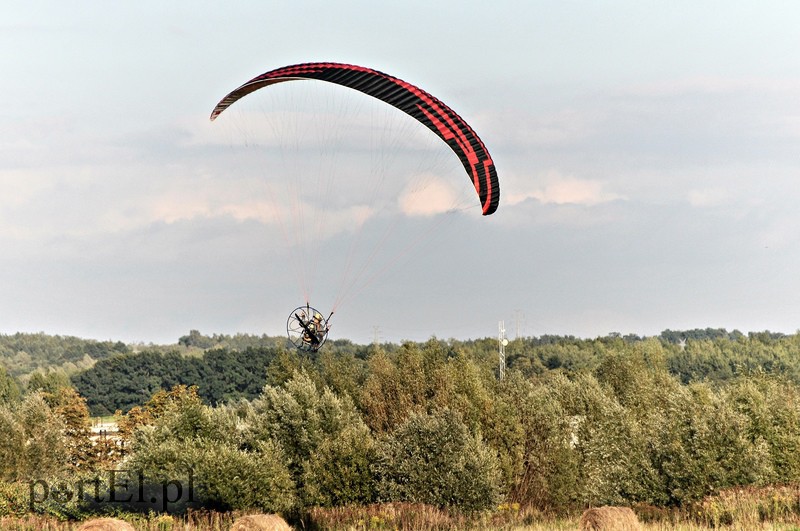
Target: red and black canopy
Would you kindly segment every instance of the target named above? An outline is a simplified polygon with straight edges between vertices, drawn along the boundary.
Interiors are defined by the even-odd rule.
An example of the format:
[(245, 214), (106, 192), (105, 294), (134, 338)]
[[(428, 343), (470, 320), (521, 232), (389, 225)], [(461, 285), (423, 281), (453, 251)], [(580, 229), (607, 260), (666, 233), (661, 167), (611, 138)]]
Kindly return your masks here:
[(383, 101), (399, 109), (422, 123), (448, 144), (460, 159), (472, 182), (479, 197), (484, 215), (492, 214), (497, 209), (499, 202), (499, 186), (495, 166), (482, 141), (470, 126), (448, 106), (424, 90), (397, 78), (373, 69), (353, 65), (332, 63), (306, 63), (279, 68), (265, 73), (247, 82), (223, 98), (214, 109), (211, 115), (211, 121), (240, 98), (260, 88), (281, 82), (302, 79), (321, 80), (354, 89)]

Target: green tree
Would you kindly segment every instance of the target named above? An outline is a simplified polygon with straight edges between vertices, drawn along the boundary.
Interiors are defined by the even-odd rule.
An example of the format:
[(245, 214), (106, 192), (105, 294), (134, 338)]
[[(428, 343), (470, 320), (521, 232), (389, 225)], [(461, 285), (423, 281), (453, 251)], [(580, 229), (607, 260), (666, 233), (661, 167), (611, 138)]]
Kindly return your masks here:
[(99, 456), (94, 455), (94, 447), (91, 440), (91, 433), (89, 412), (84, 398), (80, 396), (72, 386), (59, 388), (55, 395), (49, 398), (53, 413), (59, 417), (64, 423), (64, 443), (66, 447), (67, 457), (66, 461), (72, 468), (82, 470), (94, 465)]
[(311, 454), (308, 460), (303, 463), (304, 503), (308, 505), (332, 507), (356, 504), (365, 505), (375, 501), (375, 486), (370, 465), (376, 460), (377, 446), (367, 427), (361, 423), (344, 428), (338, 436), (325, 438)]
[(688, 387), (681, 387), (671, 393), (663, 411), (661, 420), (653, 434), (651, 453), (652, 463), (661, 478), (665, 499), (658, 501), (663, 504), (684, 504), (697, 500), (720, 489), (740, 485), (760, 484), (760, 478), (768, 477), (772, 474), (768, 450), (765, 445), (748, 440), (749, 422), (746, 416), (738, 412), (727, 403), (723, 396), (705, 384), (693, 384)]
[(202, 403), (196, 386), (176, 385), (169, 391), (159, 390), (142, 406), (135, 406), (125, 415), (120, 417), (118, 424), (120, 436), (127, 440), (132, 437), (137, 427), (154, 424), (167, 413), (174, 414), (179, 413), (180, 424), (171, 427), (175, 436), (181, 439), (186, 439), (203, 427), (199, 425), (202, 421)]
[(20, 396), (20, 390), (14, 378), (6, 371), (5, 367), (0, 366), (0, 405), (7, 404), (19, 400)]
[(503, 402), (509, 405), (522, 430), (521, 438), (507, 451), (511, 455), (517, 455), (517, 474), (510, 493), (510, 499), (524, 505), (533, 507), (546, 512), (560, 511), (572, 507), (580, 484), (579, 469), (579, 453), (575, 451), (574, 420), (564, 409), (549, 383), (535, 383), (525, 379), (516, 371), (510, 371), (500, 390)]
[(188, 347), (196, 347), (202, 349), (206, 349), (214, 347), (218, 345), (218, 341), (213, 338), (202, 335), (198, 330), (191, 330), (188, 335), (183, 336), (179, 338), (178, 343), (180, 345)]
[(323, 349), (318, 355), (315, 365), (320, 377), (322, 385), (328, 387), (339, 396), (348, 395), (354, 400), (358, 400), (366, 375), (366, 366), (363, 360), (357, 359), (352, 353), (335, 353), (330, 350)]
[(478, 511), (495, 507), (500, 498), (500, 481), (499, 464), (494, 453), (480, 438), (471, 434), (456, 412), (443, 410), (432, 414), (414, 413), (400, 426), (380, 443), (375, 468), (379, 498), (385, 501), (404, 501), (424, 503), (444, 507), (453, 507), (466, 511)]
[(0, 431), (3, 435), (0, 439), (0, 479), (11, 481), (40, 478), (59, 473), (65, 469), (64, 457), (67, 453), (64, 435), (65, 426), (63, 420), (54, 413), (39, 393), (26, 396), (22, 401), (8, 406), (0, 406)]
[(146, 480), (155, 484), (162, 484), (169, 481), (179, 481), (186, 486), (191, 480), (195, 486), (194, 497), (203, 507), (221, 510), (236, 510), (257, 509), (268, 512), (284, 512), (296, 506), (295, 491), (283, 452), (278, 444), (268, 441), (259, 443), (256, 448), (246, 451), (229, 442), (209, 440), (199, 437), (182, 440), (175, 438), (164, 437), (164, 430), (159, 426), (147, 426), (138, 430), (134, 448), (126, 465), (130, 470), (141, 471)]
[[(368, 441), (347, 447), (335, 442), (348, 434), (351, 438), (354, 432), (369, 440), (369, 432), (349, 396), (338, 396), (325, 386), (321, 390), (305, 371), (299, 371), (281, 387), (266, 386), (261, 396), (252, 403), (252, 407), (245, 418), (250, 444), (254, 445), (261, 441), (276, 440), (284, 450), (289, 460), (293, 478), (304, 501), (324, 502), (321, 492), (326, 489), (331, 499), (357, 499), (363, 497), (368, 488), (362, 486), (369, 482), (362, 467), (358, 463), (369, 457), (370, 445)], [(346, 467), (348, 461), (355, 465), (354, 470), (334, 478), (319, 467)]]
[(135, 426), (131, 444), (131, 453), (125, 467), (134, 470), (141, 470), (148, 480), (158, 483), (177, 480), (186, 483), (192, 474), (198, 500), (203, 506), (222, 510), (241, 509), (257, 509), (270, 512), (284, 512), (296, 505), (295, 488), (288, 467), (288, 461), (279, 443), (271, 440), (255, 441), (245, 445), (243, 436), (239, 433), (241, 426), (234, 409), (224, 406), (213, 408), (202, 404), (194, 390), (179, 386), (169, 393), (161, 393), (154, 401), (152, 410), (157, 412)]
[(71, 387), (70, 380), (64, 372), (60, 371), (53, 371), (49, 370), (45, 372), (37, 371), (32, 374), (28, 382), (27, 389), (27, 393), (30, 394), (38, 392), (42, 392), (47, 397), (51, 397), (56, 395), (61, 388)]
[(783, 378), (762, 373), (745, 376), (736, 379), (723, 389), (724, 400), (736, 411), (746, 416), (749, 420), (746, 435), (752, 445), (766, 445), (770, 456), (771, 468), (774, 473), (773, 477), (762, 477), (760, 482), (794, 483), (800, 481), (800, 410), (797, 406), (800, 402), (800, 388)]
[[(385, 352), (379, 352), (369, 359), (368, 375), (360, 397), (360, 402), (366, 421), (372, 430), (379, 433), (389, 431), (404, 421), (413, 410), (420, 410), (421, 406), (419, 402), (424, 401), (424, 395), (419, 387), (424, 378), (417, 359), (412, 356), (406, 356), (403, 362), (409, 362), (404, 372), (396, 365)], [(408, 378), (408, 374), (416, 374), (417, 378)]]

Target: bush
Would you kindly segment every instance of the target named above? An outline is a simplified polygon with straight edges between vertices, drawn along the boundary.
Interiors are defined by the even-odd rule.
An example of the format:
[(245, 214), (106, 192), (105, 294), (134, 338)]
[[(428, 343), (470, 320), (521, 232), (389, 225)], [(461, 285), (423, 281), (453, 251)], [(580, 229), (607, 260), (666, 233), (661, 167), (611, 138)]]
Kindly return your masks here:
[(19, 480), (30, 479), (56, 473), (65, 468), (65, 456), (69, 457), (65, 443), (65, 426), (63, 420), (52, 411), (40, 394), (34, 393), (18, 403), (8, 406), (0, 406), (0, 476), (0, 480)]
[(444, 507), (454, 507), (468, 512), (487, 509), (495, 506), (499, 500), (500, 488), (499, 464), (497, 458), (480, 437), (471, 435), (458, 414), (448, 410), (432, 413), (416, 413), (379, 444), (378, 455), (374, 468), (377, 477), (379, 498), (385, 501), (403, 501), (428, 504)]
[[(181, 505), (193, 502), (204, 507), (223, 510), (255, 508), (269, 512), (284, 512), (297, 505), (294, 487), (283, 452), (277, 443), (262, 442), (253, 450), (245, 451), (231, 444), (199, 439), (179, 441), (174, 439), (151, 444), (141, 444), (128, 463), (126, 469), (141, 474), (149, 484), (157, 486), (177, 481), (184, 487), (191, 484), (193, 492), (184, 491)], [(184, 506), (175, 506), (180, 510)]]
[(255, 508), (273, 512), (284, 511), (296, 506), (295, 487), (288, 468), (289, 461), (279, 443), (268, 439), (246, 443), (235, 408), (222, 406), (215, 408), (202, 405), (199, 400), (187, 399), (168, 402), (150, 425), (139, 425), (134, 432), (131, 454), (125, 468), (144, 475), (148, 481), (156, 485), (178, 480), (184, 485), (193, 484), (195, 502), (203, 506), (224, 509), (242, 509)]
[(245, 452), (226, 444), (201, 443), (195, 464), (195, 481), (198, 497), (203, 505), (227, 510), (256, 508), (269, 513), (283, 513), (296, 506), (294, 484), (285, 463), (285, 456), (276, 443), (264, 442), (255, 451)]
[(29, 508), (29, 490), (28, 486), (22, 483), (12, 483), (0, 482), (0, 518), (10, 516), (22, 516), (28, 512)]
[(371, 468), (376, 456), (376, 445), (368, 429), (364, 425), (345, 428), (338, 437), (325, 439), (304, 464), (303, 481), (305, 494), (304, 505), (309, 506), (333, 507), (354, 504), (367, 504), (374, 501), (375, 489)]
[(339, 398), (327, 387), (320, 390), (304, 370), (296, 373), (283, 387), (266, 386), (261, 396), (253, 402), (252, 415), (246, 419), (251, 426), (252, 436), (257, 440), (277, 439), (282, 445), (293, 462), (297, 466), (309, 457), (322, 441), (328, 438), (337, 437), (346, 427), (364, 425), (350, 397)]

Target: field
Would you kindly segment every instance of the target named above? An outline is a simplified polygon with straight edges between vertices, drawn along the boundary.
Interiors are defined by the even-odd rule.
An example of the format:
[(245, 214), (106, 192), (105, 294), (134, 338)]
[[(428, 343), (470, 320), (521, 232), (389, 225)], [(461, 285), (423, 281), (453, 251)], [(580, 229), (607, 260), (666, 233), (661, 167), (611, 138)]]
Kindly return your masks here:
[[(533, 511), (521, 510), (513, 505), (502, 505), (495, 511), (466, 516), (423, 504), (401, 503), (389, 503), (327, 509), (315, 508), (306, 512), (302, 522), (294, 522), (296, 529), (337, 530), (386, 530), (390, 529), (422, 531), (469, 530), (546, 531), (576, 530), (580, 528), (580, 514), (576, 513), (568, 516), (550, 516)], [(706, 499), (695, 507), (679, 510), (667, 510), (644, 506), (634, 507), (641, 531), (658, 530), (698, 531), (705, 530), (800, 530), (800, 486), (783, 486), (759, 488), (731, 489)], [(137, 515), (127, 514), (120, 516), (138, 529), (148, 531), (221, 531), (229, 529), (234, 520), (247, 512), (194, 511), (182, 516), (162, 514)], [(80, 522), (63, 521), (52, 517), (30, 515), (20, 518), (0, 518), (0, 529), (26, 531), (33, 530), (71, 531), (79, 527)]]

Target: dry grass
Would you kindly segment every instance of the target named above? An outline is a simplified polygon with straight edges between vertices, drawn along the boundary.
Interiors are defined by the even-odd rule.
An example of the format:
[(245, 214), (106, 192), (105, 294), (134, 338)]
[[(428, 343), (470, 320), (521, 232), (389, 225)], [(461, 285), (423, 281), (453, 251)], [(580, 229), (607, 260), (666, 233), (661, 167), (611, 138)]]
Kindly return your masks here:
[(454, 515), (445, 510), (427, 505), (415, 503), (386, 503), (366, 506), (351, 506), (332, 508), (313, 508), (308, 513), (309, 524), (315, 529), (325, 530), (346, 529), (388, 529), (408, 531), (463, 529), (467, 527), (467, 520), (462, 516)]
[[(221, 513), (209, 511), (197, 511), (182, 517), (165, 515), (127, 515), (123, 517), (136, 531), (228, 531), (238, 515), (233, 513)], [(29, 515), (21, 518), (0, 518), (0, 530), (5, 531), (78, 531), (86, 522), (65, 521), (50, 517)]]
[[(515, 504), (504, 504), (493, 512), (468, 516), (421, 504), (395, 503), (310, 510), (303, 528), (322, 530), (370, 530), (379, 529), (427, 531), (461, 531), (490, 530), (513, 531), (573, 531), (586, 524), (576, 515), (569, 517), (558, 517), (522, 508)], [(639, 530), (648, 531), (766, 530), (800, 531), (800, 485), (729, 489), (681, 511), (648, 506), (637, 506), (633, 508), (639, 520)], [(137, 531), (228, 531), (243, 513), (222, 513), (211, 511), (194, 511), (184, 516), (120, 514)], [(63, 521), (52, 517), (28, 515), (20, 518), (0, 518), (0, 531), (77, 531), (83, 523)], [(257, 530), (265, 527), (238, 527), (245, 530)]]
[(0, 518), (0, 528), (4, 531), (71, 531), (75, 527), (74, 523), (63, 522), (52, 518), (46, 518), (35, 516), (27, 516), (23, 517), (4, 517)]
[(709, 496), (692, 508), (692, 518), (711, 527), (740, 526), (744, 528), (756, 528), (765, 524), (791, 526), (795, 529), (800, 529), (800, 484), (759, 487), (750, 487), (727, 489), (714, 496)]

